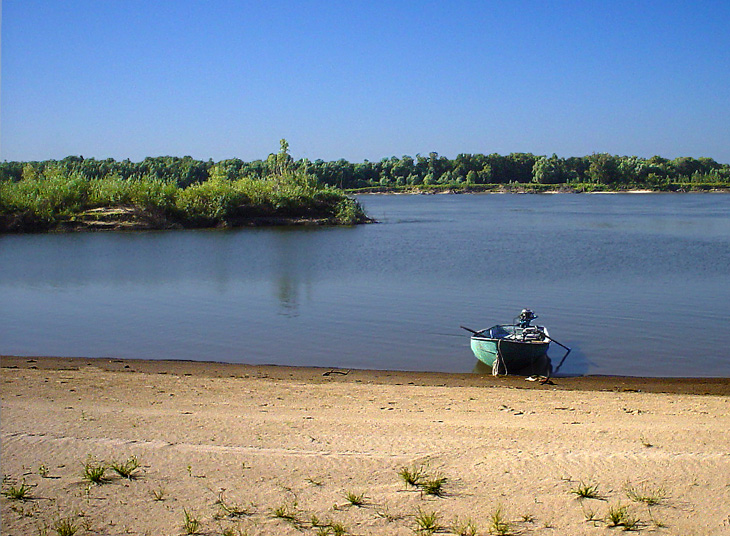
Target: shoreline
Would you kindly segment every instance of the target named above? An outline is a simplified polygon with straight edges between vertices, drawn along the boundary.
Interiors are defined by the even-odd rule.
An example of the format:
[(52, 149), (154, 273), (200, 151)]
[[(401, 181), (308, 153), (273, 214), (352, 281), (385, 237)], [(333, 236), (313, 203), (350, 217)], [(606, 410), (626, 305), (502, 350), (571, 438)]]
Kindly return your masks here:
[(49, 234), (109, 232), (172, 231), (197, 230), (223, 230), (253, 228), (296, 227), (327, 227), (369, 224), (376, 222), (365, 215), (357, 223), (349, 224), (338, 223), (333, 217), (276, 217), (268, 216), (234, 219), (228, 222), (218, 222), (207, 225), (186, 225), (170, 221), (163, 217), (157, 217), (129, 207), (113, 207), (109, 208), (92, 209), (80, 214), (61, 219), (53, 225), (48, 227), (26, 224), (23, 215), (0, 215), (0, 235)]
[(532, 183), (518, 183), (520, 184), (478, 185), (456, 187), (452, 185), (436, 186), (425, 188), (416, 186), (399, 188), (387, 187), (373, 187), (344, 190), (347, 195), (448, 195), (513, 194), (519, 195), (530, 194), (630, 194), (634, 195), (643, 194), (726, 194), (730, 193), (730, 187), (721, 187), (701, 188), (703, 187), (668, 189), (635, 188), (627, 189), (600, 189), (590, 190), (562, 185), (536, 185)]
[(458, 387), (504, 387), (542, 390), (634, 392), (697, 395), (730, 396), (730, 378), (714, 377), (651, 377), (595, 375), (591, 376), (559, 376), (551, 378), (552, 383), (545, 385), (528, 381), (522, 376), (507, 376), (495, 377), (487, 374), (384, 370), (370, 369), (333, 369), (329, 367), (303, 367), (280, 365), (260, 365), (229, 363), (209, 361), (167, 360), (153, 360), (107, 357), (0, 356), (0, 368), (56, 370), (79, 370), (90, 367), (109, 372), (137, 372), (147, 374), (165, 374), (219, 378), (243, 376), (262, 377), (278, 380), (294, 380), (308, 382), (320, 382), (329, 377), (345, 383), (360, 383), (365, 382), (383, 385), (410, 385)]

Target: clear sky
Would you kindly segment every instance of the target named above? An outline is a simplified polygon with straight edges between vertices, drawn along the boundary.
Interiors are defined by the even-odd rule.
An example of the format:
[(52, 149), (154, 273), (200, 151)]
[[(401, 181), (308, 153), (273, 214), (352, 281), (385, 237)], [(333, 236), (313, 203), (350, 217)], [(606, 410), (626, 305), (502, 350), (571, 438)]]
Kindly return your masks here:
[(590, 1), (398, 1), (63, 0), (3, 0), (2, 5), (2, 52), (0, 160), (39, 160), (71, 156), (141, 160), (146, 156), (174, 155), (216, 160), (235, 157), (253, 161), (278, 150), (280, 137), (288, 139), (294, 158), (360, 161), (435, 151), (451, 158), (459, 153), (528, 152), (578, 157), (597, 152), (648, 157), (706, 156), (730, 163), (730, 1)]

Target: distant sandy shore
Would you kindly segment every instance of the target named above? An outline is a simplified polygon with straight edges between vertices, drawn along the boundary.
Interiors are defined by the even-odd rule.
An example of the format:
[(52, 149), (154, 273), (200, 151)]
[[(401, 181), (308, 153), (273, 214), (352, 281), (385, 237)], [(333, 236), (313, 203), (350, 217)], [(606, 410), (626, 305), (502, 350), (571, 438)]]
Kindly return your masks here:
[[(54, 525), (63, 519), (79, 528), (77, 534), (231, 534), (264, 535), (295, 534), (412, 535), (433, 512), (441, 534), (495, 534), (495, 514), (510, 534), (578, 535), (611, 534), (629, 525), (643, 533), (681, 535), (730, 535), (730, 379), (556, 378), (553, 385), (539, 385), (514, 377), (253, 366), (190, 362), (10, 357), (2, 357), (1, 461), (4, 496), (27, 485), (27, 501), (2, 496), (2, 535), (55, 534)], [(90, 486), (83, 477), (84, 463), (125, 461), (134, 456), (141, 464), (130, 481), (107, 469), (105, 483)], [(423, 481), (443, 479), (440, 496), (406, 485), (400, 474), (405, 469), (424, 473)], [(597, 497), (580, 499), (575, 492), (594, 489)]]

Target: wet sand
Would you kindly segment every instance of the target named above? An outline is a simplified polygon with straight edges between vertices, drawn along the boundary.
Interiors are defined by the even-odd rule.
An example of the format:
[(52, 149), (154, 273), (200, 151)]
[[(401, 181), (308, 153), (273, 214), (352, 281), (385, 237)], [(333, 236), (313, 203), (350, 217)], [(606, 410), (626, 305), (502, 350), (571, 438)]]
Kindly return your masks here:
[[(607, 513), (627, 507), (623, 523), (656, 534), (730, 535), (730, 379), (658, 379), (603, 377), (557, 378), (545, 386), (519, 377), (496, 378), (476, 375), (252, 366), (196, 362), (2, 357), (2, 467), (4, 492), (27, 483), (29, 500), (2, 499), (2, 534), (55, 534), (53, 524), (67, 518), (84, 534), (184, 534), (185, 511), (200, 522), (199, 534), (333, 534), (342, 527), (350, 534), (413, 534), (426, 514), (435, 513), (442, 533), (467, 533), (470, 521), (478, 534), (488, 534), (498, 509), (513, 534), (604, 534), (611, 523)], [(82, 476), (86, 462), (123, 462), (132, 456), (141, 462), (130, 481), (107, 469), (107, 482), (91, 486)], [(439, 496), (427, 493), (423, 487), (408, 487), (399, 474), (405, 468), (422, 470), (427, 481), (445, 477)], [(575, 491), (595, 486), (597, 498), (579, 499)], [(347, 500), (362, 495), (364, 504), (356, 506)]]

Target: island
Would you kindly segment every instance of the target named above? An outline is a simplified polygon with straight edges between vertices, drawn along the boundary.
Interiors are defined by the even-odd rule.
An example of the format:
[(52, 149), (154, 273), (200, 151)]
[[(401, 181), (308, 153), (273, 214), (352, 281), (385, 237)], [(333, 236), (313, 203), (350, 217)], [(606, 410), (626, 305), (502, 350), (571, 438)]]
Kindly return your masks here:
[(327, 161), (291, 158), (288, 141), (281, 139), (279, 152), (270, 154), (266, 159), (249, 162), (238, 159), (201, 161), (189, 157), (149, 157), (140, 162), (70, 156), (61, 160), (0, 163), (0, 233), (96, 230), (171, 229), (285, 225), (353, 225), (371, 221), (353, 195), (368, 193), (504, 193), (677, 192), (730, 191), (730, 164), (721, 164), (710, 158), (679, 157), (672, 160), (658, 156), (647, 158), (600, 153), (581, 157), (536, 156), (530, 153), (492, 154), (459, 154), (454, 160), (436, 154), (384, 158), (376, 162)]

